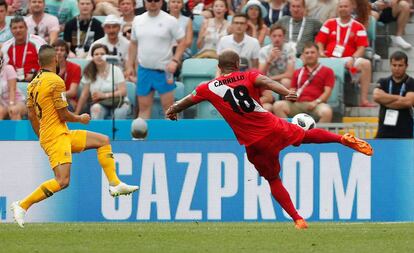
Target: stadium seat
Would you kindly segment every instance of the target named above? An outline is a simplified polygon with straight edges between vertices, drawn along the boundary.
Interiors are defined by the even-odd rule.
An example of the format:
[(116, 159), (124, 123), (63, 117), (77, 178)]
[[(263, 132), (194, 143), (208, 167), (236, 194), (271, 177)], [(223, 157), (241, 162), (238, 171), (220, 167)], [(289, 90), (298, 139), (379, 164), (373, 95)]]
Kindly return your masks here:
[(222, 118), (221, 114), (217, 111), (211, 103), (204, 101), (206, 102), (204, 102), (197, 104), (197, 109), (196, 118), (199, 119), (217, 119)]
[(26, 98), (27, 96), (27, 90), (28, 82), (17, 82), (17, 87)]
[(136, 87), (135, 83), (128, 81), (126, 81), (127, 95), (128, 99), (134, 108), (135, 108), (136, 104)]
[(75, 63), (79, 65), (81, 68), (82, 73), (83, 71), (86, 66), (90, 61), (90, 60), (79, 58), (68, 58), (67, 60), (73, 63)]
[[(154, 119), (161, 119), (165, 118), (164, 112), (161, 104), (160, 97), (158, 93), (159, 92), (155, 92), (154, 96), (152, 112), (151, 113), (151, 118)], [(178, 81), (175, 82), (177, 86), (174, 93), (176, 101), (181, 99), (182, 98), (188, 94), (185, 94), (184, 91), (184, 84), (181, 82), (177, 82)]]
[(188, 94), (192, 92), (196, 86), (197, 86), (202, 82), (213, 79), (215, 77), (217, 70), (217, 65), (218, 61), (215, 59), (186, 59), (183, 63), (181, 74), (182, 80), (184, 84), (185, 88), (185, 94)]
[[(345, 72), (345, 68), (344, 63), (336, 59), (330, 58), (320, 58), (319, 61), (321, 64), (330, 68), (334, 71), (336, 81), (330, 97), (327, 103), (333, 108), (334, 112), (343, 115), (344, 111), (344, 94)], [(296, 59), (296, 68), (300, 68), (303, 64), (300, 59)]]

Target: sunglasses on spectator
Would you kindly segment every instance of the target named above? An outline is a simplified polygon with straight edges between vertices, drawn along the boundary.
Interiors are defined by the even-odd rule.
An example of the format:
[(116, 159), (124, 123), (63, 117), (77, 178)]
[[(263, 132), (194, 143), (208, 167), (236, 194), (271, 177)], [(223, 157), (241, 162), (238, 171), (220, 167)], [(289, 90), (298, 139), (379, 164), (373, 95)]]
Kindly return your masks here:
[(153, 2), (157, 2), (155, 3), (162, 1), (160, 0), (145, 0), (150, 3)]

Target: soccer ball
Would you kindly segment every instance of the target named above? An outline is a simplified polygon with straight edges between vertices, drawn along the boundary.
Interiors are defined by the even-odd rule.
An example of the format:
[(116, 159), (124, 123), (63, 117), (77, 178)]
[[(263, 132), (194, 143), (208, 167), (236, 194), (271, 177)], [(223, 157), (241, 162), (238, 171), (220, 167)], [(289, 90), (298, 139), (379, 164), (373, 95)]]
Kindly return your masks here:
[(148, 128), (147, 124), (145, 120), (141, 118), (136, 118), (136, 119), (132, 121), (131, 128), (131, 134), (133, 138), (138, 139), (145, 139), (148, 133)]
[(314, 119), (309, 115), (304, 113), (299, 113), (292, 118), (292, 123), (297, 125), (304, 129), (304, 130), (308, 130), (314, 128), (316, 124)]

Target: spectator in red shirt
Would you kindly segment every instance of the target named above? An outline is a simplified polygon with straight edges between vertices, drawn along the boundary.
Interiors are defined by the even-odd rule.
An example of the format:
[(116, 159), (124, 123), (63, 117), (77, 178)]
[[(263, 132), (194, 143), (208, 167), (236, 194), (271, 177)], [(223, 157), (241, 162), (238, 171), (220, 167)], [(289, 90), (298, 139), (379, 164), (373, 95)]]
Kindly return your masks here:
[(359, 81), (361, 88), (360, 106), (365, 107), (374, 107), (377, 105), (368, 101), (368, 91), (371, 80), (371, 64), (369, 60), (362, 58), (365, 52), (365, 48), (369, 45), (366, 31), (363, 25), (352, 18), (353, 6), (351, 0), (340, 0), (338, 4), (338, 18), (327, 20), (321, 28), (316, 38), (316, 41), (319, 48), (320, 57), (332, 57), (340, 59), (345, 62), (347, 69), (356, 68), (360, 74)]
[(10, 64), (15, 68), (17, 75), (17, 81), (31, 81), (35, 72), (39, 70), (38, 57), (38, 51), (41, 45), (46, 44), (46, 42), (39, 36), (28, 33), (28, 28), (23, 18), (18, 16), (12, 19), (10, 25), (13, 38), (5, 42), (0, 50), (3, 52), (5, 64)]
[(293, 102), (286, 100), (276, 101), (273, 106), (273, 111), (276, 116), (283, 118), (292, 117), (299, 113), (306, 113), (312, 115), (314, 118), (319, 119), (319, 122), (331, 122), (333, 113), (331, 108), (327, 103), (332, 91), (335, 82), (335, 78), (333, 70), (327, 67), (321, 65), (318, 61), (319, 56), (317, 45), (311, 42), (305, 42), (304, 49), (302, 55), (304, 66), (294, 72), (291, 84), (291, 89), (297, 91), (298, 97), (297, 102)]
[(63, 39), (59, 39), (51, 45), (55, 48), (57, 57), (58, 65), (58, 75), (64, 80), (66, 88), (66, 95), (70, 109), (73, 111), (76, 107), (78, 99), (78, 88), (81, 78), (81, 69), (79, 65), (66, 60), (70, 50), (68, 45)]

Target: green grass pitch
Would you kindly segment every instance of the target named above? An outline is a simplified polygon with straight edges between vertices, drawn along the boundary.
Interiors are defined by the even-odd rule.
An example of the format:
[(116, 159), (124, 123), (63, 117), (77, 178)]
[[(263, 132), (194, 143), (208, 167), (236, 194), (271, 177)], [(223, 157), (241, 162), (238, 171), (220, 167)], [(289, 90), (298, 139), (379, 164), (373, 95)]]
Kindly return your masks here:
[(0, 224), (0, 252), (9, 253), (25, 252), (51, 252), (55, 253), (74, 252), (109, 252), (113, 253), (124, 252), (134, 252), (138, 253), (147, 252), (234, 252), (238, 253), (245, 252), (253, 253), (266, 252), (288, 253), (293, 252), (361, 252), (365, 253), (378, 252), (394, 252), (398, 253), (407, 252), (414, 252), (414, 223), (309, 223), (310, 227), (307, 231), (299, 231), (294, 228), (293, 223), (258, 222), (232, 223), (208, 222), (195, 222), (173, 223), (49, 223), (45, 224), (39, 223), (27, 224), (25, 228), (21, 229), (15, 224)]

